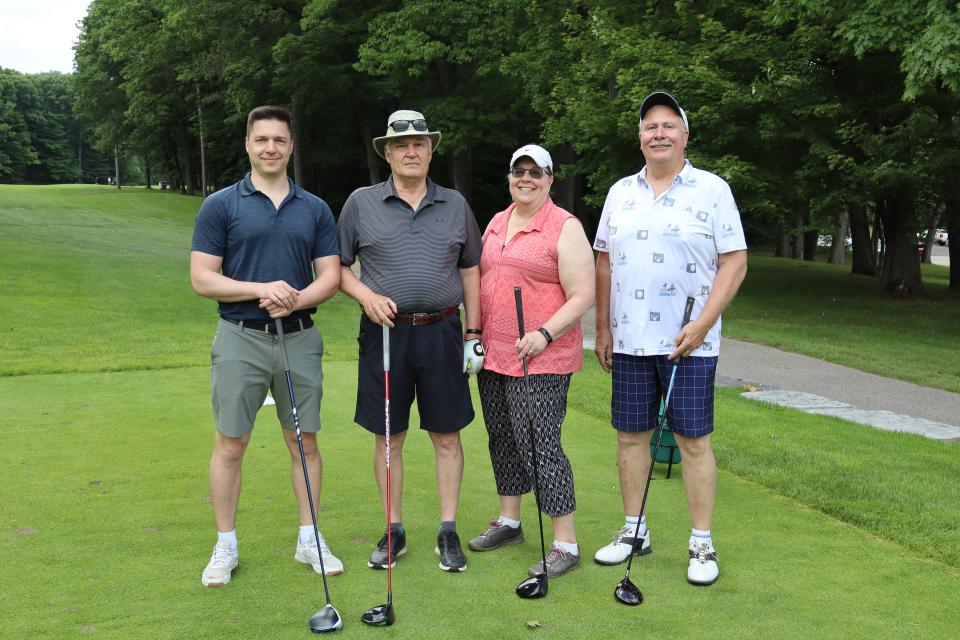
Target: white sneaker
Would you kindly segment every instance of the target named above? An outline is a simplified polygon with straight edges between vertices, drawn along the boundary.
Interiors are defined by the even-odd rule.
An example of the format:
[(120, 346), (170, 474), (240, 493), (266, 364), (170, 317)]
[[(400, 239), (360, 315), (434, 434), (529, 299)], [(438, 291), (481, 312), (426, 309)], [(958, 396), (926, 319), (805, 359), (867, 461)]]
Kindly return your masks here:
[(340, 575), (344, 570), (343, 563), (335, 556), (331, 552), (322, 533), (320, 533), (319, 537), (323, 563), (323, 568), (321, 568), (320, 557), (317, 552), (316, 540), (312, 537), (306, 542), (298, 542), (295, 555), (295, 560), (305, 564), (310, 564), (316, 573), (324, 573), (324, 568), (326, 576)]
[[(614, 565), (622, 563), (628, 559), (635, 542), (634, 533), (636, 529), (635, 525), (625, 526), (613, 535), (613, 541), (596, 552), (594, 559), (598, 564), (607, 565)], [(642, 541), (635, 553), (638, 557), (652, 553), (650, 533), (649, 527), (644, 534), (638, 539)]]
[(706, 543), (692, 544), (689, 548), (690, 560), (687, 575), (687, 579), (690, 584), (707, 586), (716, 582), (719, 575), (719, 570), (716, 552), (711, 546)]
[(227, 545), (218, 542), (214, 547), (210, 561), (205, 568), (202, 573), (201, 581), (204, 586), (223, 586), (229, 583), (231, 579), (233, 569), (238, 566), (238, 550)]

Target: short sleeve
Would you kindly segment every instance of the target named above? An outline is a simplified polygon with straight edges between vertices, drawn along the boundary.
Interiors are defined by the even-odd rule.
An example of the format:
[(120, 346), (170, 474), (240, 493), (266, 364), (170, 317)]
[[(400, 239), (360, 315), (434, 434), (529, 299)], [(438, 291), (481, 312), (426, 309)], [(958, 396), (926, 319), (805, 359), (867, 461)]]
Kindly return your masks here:
[(325, 201), (319, 200), (318, 204), (317, 231), (315, 235), (311, 260), (315, 259), (339, 254), (337, 235), (337, 228), (331, 210)]
[(741, 221), (737, 207), (728, 184), (723, 181), (717, 200), (714, 205), (716, 215), (714, 217), (716, 245), (718, 254), (727, 253), (746, 249), (747, 247)]
[(481, 236), (478, 224), (472, 211), (468, 203), (464, 199), (466, 233), (464, 245), (461, 249), (460, 257), (458, 263), (458, 268), (470, 268), (479, 265), (482, 249), (482, 245)]
[(609, 221), (610, 211), (613, 205), (613, 188), (608, 193), (602, 211), (593, 247), (596, 251), (609, 252)]
[(225, 255), (227, 239), (227, 226), (226, 213), (218, 198), (210, 197), (203, 202), (196, 218), (194, 231), (190, 250), (221, 257)]
[(345, 203), (342, 209), (337, 225), (337, 232), (339, 243), (340, 263), (345, 266), (352, 266), (356, 260), (357, 244), (356, 229), (358, 210), (355, 194), (352, 194)]

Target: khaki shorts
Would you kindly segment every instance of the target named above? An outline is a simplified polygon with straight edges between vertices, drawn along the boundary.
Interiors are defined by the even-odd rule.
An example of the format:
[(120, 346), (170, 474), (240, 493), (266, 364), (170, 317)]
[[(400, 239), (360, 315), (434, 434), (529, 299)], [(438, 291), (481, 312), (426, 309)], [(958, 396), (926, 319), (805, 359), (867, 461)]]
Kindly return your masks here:
[[(229, 437), (240, 437), (252, 431), (255, 419), (269, 388), (276, 403), (277, 416), (282, 426), (291, 430), (295, 427), (284, 371), (282, 356), (277, 336), (253, 329), (243, 329), (220, 318), (211, 351), (211, 372), (212, 404), (218, 432)], [(323, 352), (323, 341), (315, 326), (303, 330), (284, 334), (302, 432), (316, 433), (320, 428), (320, 408), (323, 376), (321, 360)]]

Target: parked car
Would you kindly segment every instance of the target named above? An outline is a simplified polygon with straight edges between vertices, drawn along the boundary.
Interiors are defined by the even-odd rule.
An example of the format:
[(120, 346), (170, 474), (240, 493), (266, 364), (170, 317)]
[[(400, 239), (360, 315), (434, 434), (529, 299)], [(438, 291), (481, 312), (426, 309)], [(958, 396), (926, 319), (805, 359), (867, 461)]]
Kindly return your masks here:
[(948, 246), (948, 232), (944, 229), (937, 229), (935, 233), (935, 237), (934, 239), (936, 243), (942, 246)]

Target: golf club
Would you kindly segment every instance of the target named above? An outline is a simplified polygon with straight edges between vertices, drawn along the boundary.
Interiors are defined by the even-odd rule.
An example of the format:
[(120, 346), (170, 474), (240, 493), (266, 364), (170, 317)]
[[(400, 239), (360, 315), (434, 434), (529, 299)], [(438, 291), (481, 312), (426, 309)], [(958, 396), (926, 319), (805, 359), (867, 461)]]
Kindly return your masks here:
[[(534, 481), (534, 489), (537, 509), (543, 572), (525, 580), (517, 586), (516, 592), (519, 597), (527, 599), (534, 599), (543, 597), (548, 593), (547, 569), (540, 497), (537, 447), (534, 440), (533, 421), (531, 409), (531, 397), (528, 379), (528, 371), (527, 356), (523, 357), (523, 381), (525, 393), (525, 407), (532, 458)], [(521, 287), (517, 285), (514, 289), (519, 332), (521, 340), (525, 334), (522, 303)]]
[[(666, 420), (667, 410), (674, 383), (678, 360), (674, 360), (668, 386), (660, 411), (657, 428), (656, 440), (643, 495), (637, 524), (634, 530), (633, 545), (627, 564), (625, 576), (618, 584), (614, 592), (615, 600), (630, 606), (640, 605), (643, 601), (643, 596), (640, 590), (629, 578), (633, 558), (635, 554), (640, 524), (644, 512), (654, 468)], [(694, 297), (687, 297), (681, 328), (690, 321), (695, 301)]]
[(316, 514), (302, 440), (300, 423), (295, 399), (284, 336), (283, 323), (282, 318), (276, 318), (275, 324), (283, 361), (286, 382), (288, 389), (296, 433), (307, 496), (310, 508), (313, 529), (321, 566), (321, 574), (326, 600), (326, 606), (315, 613), (309, 620), (310, 630), (316, 633), (330, 632), (342, 628), (343, 622), (340, 613), (332, 606), (324, 567)]
[(387, 576), (388, 586), (386, 603), (375, 607), (362, 614), (361, 620), (365, 623), (372, 626), (391, 626), (395, 620), (392, 599), (392, 549), (391, 526), (391, 481), (390, 458), (390, 399), (389, 384), (390, 362), (389, 342), (390, 336), (388, 327), (385, 323), (382, 327), (383, 360), (385, 395), (384, 407), (385, 415), (385, 444), (387, 539)]

